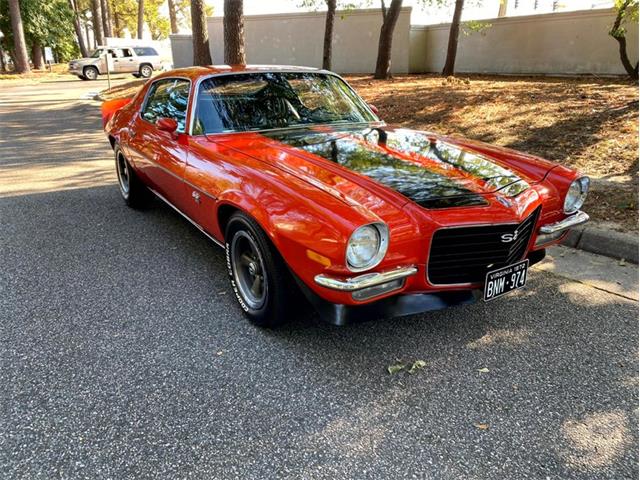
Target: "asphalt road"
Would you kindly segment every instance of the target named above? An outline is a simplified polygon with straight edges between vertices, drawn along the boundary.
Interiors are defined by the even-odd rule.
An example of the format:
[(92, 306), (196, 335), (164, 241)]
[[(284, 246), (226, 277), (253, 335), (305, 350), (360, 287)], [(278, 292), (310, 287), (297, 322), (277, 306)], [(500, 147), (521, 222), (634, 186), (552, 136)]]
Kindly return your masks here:
[[(396, 478), (445, 479), (611, 479), (638, 478), (638, 326), (637, 267), (590, 255), (555, 249), (555, 260), (535, 269), (525, 290), (492, 302), (410, 317), (333, 328), (308, 313), (275, 332), (252, 327), (242, 317), (227, 283), (222, 251), (159, 201), (142, 213), (126, 208), (117, 191), (110, 150), (101, 133), (97, 104), (79, 97), (106, 84), (61, 80), (40, 84), (0, 82), (0, 359), (0, 477), (10, 479), (240, 478), (371, 479)], [(390, 375), (386, 368), (398, 360), (427, 362), (420, 371)]]

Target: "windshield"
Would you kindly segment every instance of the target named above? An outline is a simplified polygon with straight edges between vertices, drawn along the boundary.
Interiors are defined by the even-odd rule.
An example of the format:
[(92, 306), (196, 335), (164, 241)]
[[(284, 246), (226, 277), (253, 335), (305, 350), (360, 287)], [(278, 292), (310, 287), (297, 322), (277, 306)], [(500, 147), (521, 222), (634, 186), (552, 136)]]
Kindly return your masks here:
[(205, 79), (199, 87), (196, 109), (194, 134), (203, 134), (238, 131), (265, 130), (319, 124), (350, 123), (366, 123), (378, 121), (361, 98), (341, 79), (333, 75), (318, 73), (300, 73), (269, 72), (260, 73), (224, 75)]
[(97, 49), (91, 54), (90, 58), (97, 58), (104, 54), (104, 50), (100, 49)]

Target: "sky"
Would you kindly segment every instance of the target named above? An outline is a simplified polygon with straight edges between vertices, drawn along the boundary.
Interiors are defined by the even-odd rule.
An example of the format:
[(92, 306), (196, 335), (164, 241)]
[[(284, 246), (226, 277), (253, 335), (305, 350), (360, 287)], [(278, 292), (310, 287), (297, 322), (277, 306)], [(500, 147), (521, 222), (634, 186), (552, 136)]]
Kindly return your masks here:
[[(439, 8), (428, 5), (428, 0), (404, 0), (403, 5), (412, 7), (411, 24), (428, 24), (449, 22), (452, 14), (452, 7)], [(292, 12), (310, 10), (299, 7), (301, 0), (244, 0), (244, 14), (249, 15)], [(507, 0), (507, 16), (553, 12), (554, 0)], [(495, 18), (497, 16), (501, 0), (468, 0), (463, 13), (463, 20)], [(614, 0), (555, 0), (556, 8), (563, 11), (597, 8), (604, 8), (612, 6)], [(214, 6), (214, 16), (221, 16), (223, 12), (223, 0), (207, 0), (207, 4)], [(380, 4), (379, 0), (362, 1), (363, 8), (379, 8)], [(351, 3), (357, 3), (357, 0), (351, 0)], [(386, 0), (387, 7), (391, 0)], [(320, 0), (318, 4), (325, 4)]]

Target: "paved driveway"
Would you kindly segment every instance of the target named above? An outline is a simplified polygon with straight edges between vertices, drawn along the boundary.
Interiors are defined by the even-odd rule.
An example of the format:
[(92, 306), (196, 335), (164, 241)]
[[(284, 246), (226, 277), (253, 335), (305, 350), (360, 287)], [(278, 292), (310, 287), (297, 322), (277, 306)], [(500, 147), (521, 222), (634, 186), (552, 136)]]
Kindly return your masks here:
[[(405, 318), (379, 321), (339, 328), (321, 323), (313, 314), (302, 314), (294, 323), (274, 331), (256, 329), (244, 321), (228, 288), (222, 252), (180, 217), (158, 202), (143, 213), (126, 208), (117, 192), (110, 149), (101, 134), (97, 104), (80, 98), (101, 83), (59, 81), (36, 84), (0, 83), (0, 342), (0, 477), (13, 479), (238, 478), (380, 479), (385, 478), (500, 479), (636, 478), (638, 465), (637, 410), (637, 268), (596, 256), (556, 248), (555, 260), (535, 269), (525, 290), (493, 302)], [(397, 360), (427, 362), (422, 371), (390, 375), (386, 368)]]

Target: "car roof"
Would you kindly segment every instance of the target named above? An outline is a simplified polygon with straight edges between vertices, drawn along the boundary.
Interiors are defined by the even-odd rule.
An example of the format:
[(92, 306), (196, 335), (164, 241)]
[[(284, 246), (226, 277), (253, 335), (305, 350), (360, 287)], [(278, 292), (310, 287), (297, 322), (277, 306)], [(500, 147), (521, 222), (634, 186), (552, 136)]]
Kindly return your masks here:
[(172, 77), (178, 76), (190, 78), (194, 80), (202, 76), (206, 76), (227, 73), (249, 73), (272, 72), (324, 72), (324, 70), (313, 67), (278, 65), (213, 65), (209, 66), (197, 66), (180, 68), (161, 73), (153, 78)]
[(132, 45), (100, 45), (95, 47), (95, 49), (114, 48), (153, 48), (155, 51), (155, 47), (148, 45), (150, 46)]

